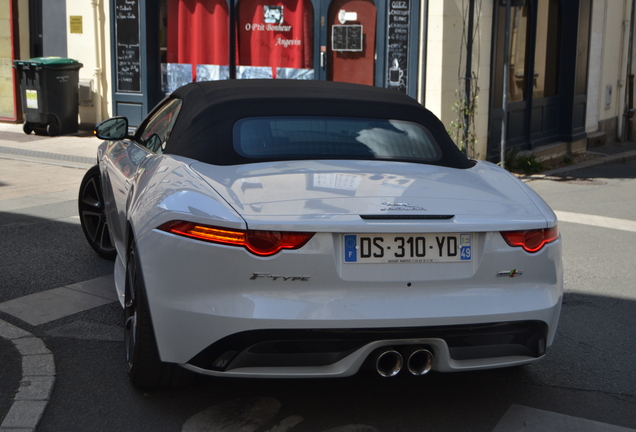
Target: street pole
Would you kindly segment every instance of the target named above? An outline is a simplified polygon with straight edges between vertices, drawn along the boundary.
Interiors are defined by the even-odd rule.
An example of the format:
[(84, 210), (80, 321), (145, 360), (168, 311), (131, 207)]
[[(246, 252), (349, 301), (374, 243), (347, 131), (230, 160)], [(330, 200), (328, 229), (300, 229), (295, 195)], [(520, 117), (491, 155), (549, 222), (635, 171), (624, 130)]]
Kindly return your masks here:
[[(469, 13), (467, 37), (466, 43), (467, 43), (466, 63), (465, 80), (465, 108), (471, 107), (471, 94), (472, 72), (472, 59), (473, 43), (474, 21), (475, 0), (469, 0)], [(470, 116), (466, 108), (464, 111), (464, 142), (466, 154), (472, 157), (473, 155), (469, 155), (468, 140)]]

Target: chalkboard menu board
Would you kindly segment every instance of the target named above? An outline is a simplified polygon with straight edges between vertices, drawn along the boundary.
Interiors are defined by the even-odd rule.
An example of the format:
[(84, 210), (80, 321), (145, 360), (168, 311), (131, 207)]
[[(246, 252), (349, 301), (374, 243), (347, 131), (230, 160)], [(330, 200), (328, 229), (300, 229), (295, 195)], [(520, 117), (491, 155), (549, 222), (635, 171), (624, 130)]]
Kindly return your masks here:
[(363, 25), (332, 25), (332, 51), (363, 51)]
[(116, 27), (117, 61), (116, 67), (117, 79), (117, 90), (127, 92), (141, 92), (141, 86), (140, 37), (139, 22), (139, 7), (138, 0), (116, 0), (115, 6), (116, 10)]
[(387, 73), (387, 87), (395, 89), (403, 92), (407, 92), (408, 74), (408, 53), (409, 37), (410, 15), (410, 0), (389, 0), (388, 16), (387, 47), (388, 68)]

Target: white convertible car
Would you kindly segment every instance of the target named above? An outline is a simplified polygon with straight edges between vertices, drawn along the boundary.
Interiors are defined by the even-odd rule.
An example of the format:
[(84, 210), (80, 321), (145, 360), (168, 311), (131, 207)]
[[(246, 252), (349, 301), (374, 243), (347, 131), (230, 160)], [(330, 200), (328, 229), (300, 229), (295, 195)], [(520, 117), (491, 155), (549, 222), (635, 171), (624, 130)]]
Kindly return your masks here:
[(234, 377), (346, 377), (371, 367), (383, 376), (472, 370), (528, 364), (543, 357), (554, 338), (561, 307), (563, 285), (560, 238), (555, 215), (541, 198), (512, 175), (491, 163), (469, 160), (454, 145), (441, 122), (418, 103), (396, 91), (347, 84), (315, 81), (240, 80), (236, 81), (194, 83), (181, 88), (157, 106), (131, 137), (125, 117), (114, 117), (97, 126), (96, 136), (105, 140), (98, 149), (98, 165), (88, 171), (79, 191), (79, 209), (84, 234), (97, 254), (115, 260), (116, 289), (125, 312), (125, 336), (130, 379), (137, 387), (152, 388), (183, 384), (194, 373)]

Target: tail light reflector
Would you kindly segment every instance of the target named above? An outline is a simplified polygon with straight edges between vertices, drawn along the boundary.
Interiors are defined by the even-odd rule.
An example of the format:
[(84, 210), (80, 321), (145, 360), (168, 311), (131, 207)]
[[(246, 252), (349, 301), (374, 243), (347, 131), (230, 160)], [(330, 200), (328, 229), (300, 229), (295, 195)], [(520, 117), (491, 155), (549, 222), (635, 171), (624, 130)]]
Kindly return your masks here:
[(558, 228), (556, 225), (551, 228), (519, 231), (510, 231), (500, 232), (505, 241), (512, 247), (521, 247), (526, 251), (532, 253), (536, 252), (542, 249), (546, 244), (557, 240), (559, 236)]
[(243, 247), (252, 253), (259, 256), (268, 256), (273, 255), (284, 249), (298, 249), (305, 245), (313, 236), (316, 233), (249, 230), (235, 230), (209, 226), (195, 224), (190, 222), (180, 221), (173, 221), (164, 224), (157, 228), (163, 231), (191, 238), (221, 244), (233, 246)]

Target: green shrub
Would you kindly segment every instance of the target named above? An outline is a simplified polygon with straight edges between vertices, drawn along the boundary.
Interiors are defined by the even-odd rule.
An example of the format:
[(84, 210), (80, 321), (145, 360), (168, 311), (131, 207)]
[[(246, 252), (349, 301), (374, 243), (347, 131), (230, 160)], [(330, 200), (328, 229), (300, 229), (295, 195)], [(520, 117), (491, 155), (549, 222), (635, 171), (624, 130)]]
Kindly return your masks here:
[(524, 155), (520, 155), (520, 150), (517, 148), (513, 148), (507, 153), (505, 161), (505, 168), (509, 171), (515, 173), (529, 175), (538, 173), (545, 170), (545, 166), (542, 162), (537, 160), (534, 154)]

